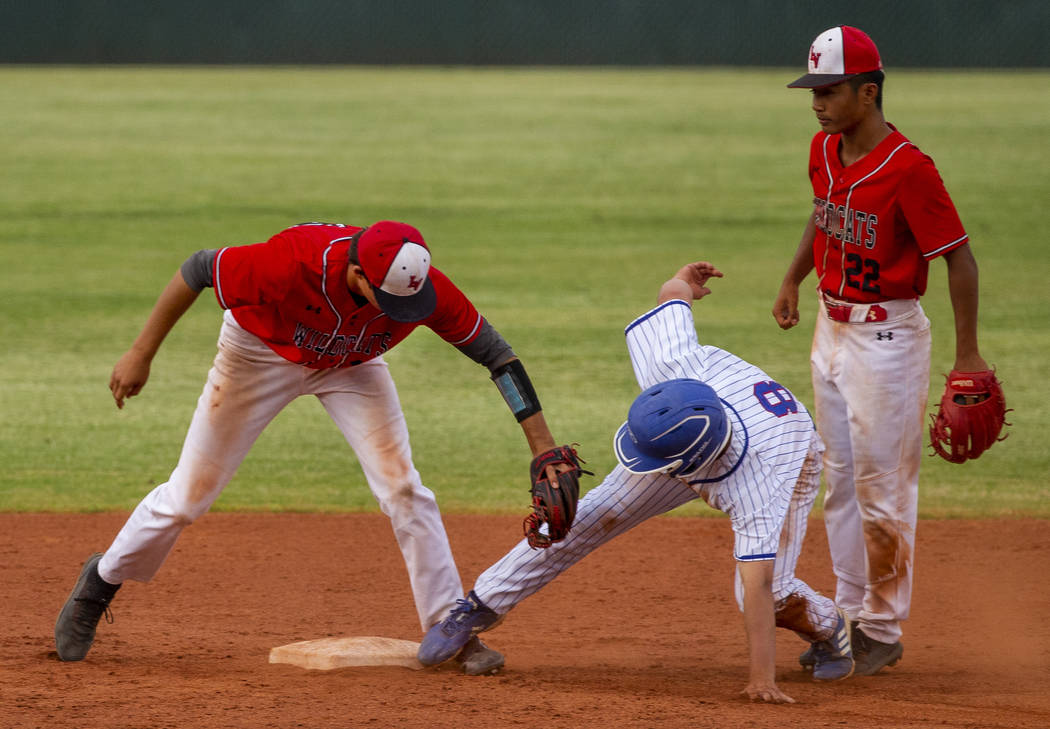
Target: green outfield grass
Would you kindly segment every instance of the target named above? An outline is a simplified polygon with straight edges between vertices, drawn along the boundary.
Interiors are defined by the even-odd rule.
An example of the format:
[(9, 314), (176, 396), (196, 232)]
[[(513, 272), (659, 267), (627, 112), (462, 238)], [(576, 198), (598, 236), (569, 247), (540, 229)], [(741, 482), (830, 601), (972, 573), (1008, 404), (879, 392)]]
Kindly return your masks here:
[[(806, 92), (783, 88), (798, 71), (181, 68), (0, 68), (0, 192), (0, 330), (4, 339), (0, 380), (0, 510), (127, 510), (172, 470), (214, 350), (221, 312), (207, 291), (164, 344), (145, 392), (118, 412), (106, 387), (112, 365), (138, 332), (157, 294), (186, 256), (198, 248), (260, 241), (287, 225), (314, 219), (364, 224), (385, 217), (412, 222), (428, 236), (437, 266), (452, 276), (526, 361), (557, 439), (574, 442), (599, 476), (612, 468), (611, 436), (637, 391), (622, 338), (623, 326), (652, 305), (658, 285), (684, 262), (708, 258), (727, 274), (697, 310), (701, 338), (756, 362), (811, 403), (807, 356), (815, 306), (806, 302), (803, 325), (785, 334), (768, 313), (808, 212), (807, 148), (815, 128)], [(1010, 437), (977, 461), (956, 467), (930, 457), (923, 465), (921, 508), (923, 516), (1050, 515), (1050, 410), (1045, 385), (1050, 344), (1050, 272), (1042, 225), (1050, 192), (1050, 73), (891, 73), (886, 90), (886, 116), (935, 159), (959, 208), (982, 269), (981, 340), (984, 355), (998, 367), (1014, 411)], [(529, 455), (523, 437), (484, 370), (423, 329), (388, 355), (409, 422), (417, 466), (447, 511), (524, 512)], [(298, 400), (267, 430), (215, 507), (222, 509), (355, 510), (376, 508), (352, 455), (317, 402)], [(943, 262), (936, 261), (924, 305), (934, 324), (933, 397), (952, 363), (952, 323)], [(681, 513), (710, 513), (700, 504)]]

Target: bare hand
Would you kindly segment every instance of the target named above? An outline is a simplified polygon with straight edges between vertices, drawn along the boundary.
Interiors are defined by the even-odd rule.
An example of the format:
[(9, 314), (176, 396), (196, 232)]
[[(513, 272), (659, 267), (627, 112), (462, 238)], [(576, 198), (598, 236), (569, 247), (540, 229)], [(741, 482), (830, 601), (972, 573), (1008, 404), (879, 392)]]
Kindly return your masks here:
[(787, 330), (798, 324), (800, 319), (798, 308), (798, 290), (797, 286), (786, 283), (780, 289), (773, 307), (772, 313), (779, 326), (783, 329)]
[(701, 261), (685, 265), (675, 274), (674, 278), (681, 280), (690, 286), (694, 300), (698, 300), (711, 293), (706, 284), (710, 277), (723, 277), (723, 273), (710, 263), (705, 261)]
[(723, 273), (708, 262), (695, 262), (682, 267), (674, 276), (663, 284), (658, 294), (657, 301), (661, 304), (671, 300), (683, 300), (687, 302), (701, 299), (712, 292), (706, 285), (710, 277), (722, 277)]
[(129, 350), (118, 361), (114, 367), (109, 384), (113, 397), (118, 408), (123, 408), (125, 398), (137, 395), (145, 385), (149, 377), (150, 371), (150, 360), (134, 350)]
[(753, 682), (748, 684), (741, 693), (746, 696), (752, 701), (758, 701), (781, 704), (786, 703), (790, 704), (795, 703), (794, 699), (780, 691), (780, 689), (773, 682)]

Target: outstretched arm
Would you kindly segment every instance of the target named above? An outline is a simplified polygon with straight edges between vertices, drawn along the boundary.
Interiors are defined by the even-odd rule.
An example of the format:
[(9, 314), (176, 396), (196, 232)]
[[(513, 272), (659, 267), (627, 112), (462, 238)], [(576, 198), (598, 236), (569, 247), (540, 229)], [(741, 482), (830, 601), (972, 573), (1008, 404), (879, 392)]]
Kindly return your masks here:
[[(493, 379), (508, 405), (516, 416), (526, 438), (531, 452), (534, 457), (555, 447), (556, 443), (545, 420), (538, 398), (523, 365), (517, 357), (512, 356), (492, 369)], [(552, 467), (550, 472), (553, 477), (557, 473)]]
[(658, 296), (658, 305), (671, 300), (683, 300), (690, 303), (694, 300), (699, 300), (712, 292), (705, 284), (712, 277), (720, 277), (724, 276), (713, 264), (703, 261), (686, 264), (670, 279), (661, 286)]
[(538, 398), (523, 365), (505, 340), (486, 319), (482, 318), (478, 334), (468, 344), (456, 345), (462, 353), (489, 370), (495, 383), (521, 426), (533, 456), (537, 455), (555, 447), (555, 442), (544, 419)]
[(979, 372), (988, 370), (989, 366), (979, 353), (977, 338), (978, 300), (978, 267), (968, 242), (944, 255), (948, 270), (949, 292), (954, 314), (956, 339), (956, 350), (954, 370), (960, 372)]
[(520, 424), (527, 440), (533, 456), (537, 455), (555, 447), (556, 443), (545, 421), (542, 411), (541, 411), (523, 420)]
[(794, 699), (782, 692), (775, 684), (775, 626), (774, 603), (772, 594), (773, 560), (763, 560), (751, 562), (738, 562), (738, 568), (744, 590), (743, 607), (750, 659), (749, 681), (743, 692), (749, 699), (773, 703), (794, 703)]
[(125, 398), (137, 395), (145, 385), (150, 373), (150, 365), (162, 342), (178, 320), (188, 309), (196, 299), (199, 293), (188, 286), (181, 272), (177, 271), (160, 295), (140, 333), (128, 351), (118, 360), (112, 372), (109, 386), (118, 409), (123, 407)]
[[(580, 461), (573, 446), (557, 447), (545, 421), (538, 399), (521, 362), (514, 358), (493, 370), (493, 379), (522, 428), (533, 456), (529, 467), (531, 511), (523, 521), (523, 530), (531, 548), (546, 548), (566, 537), (575, 517), (579, 493)], [(547, 529), (545, 533), (540, 530), (546, 523)]]
[(802, 282), (814, 267), (813, 250), (816, 229), (813, 216), (810, 216), (795, 254), (785, 275), (773, 307), (772, 313), (781, 329), (789, 329), (797, 325), (800, 319), (798, 310), (799, 288)]

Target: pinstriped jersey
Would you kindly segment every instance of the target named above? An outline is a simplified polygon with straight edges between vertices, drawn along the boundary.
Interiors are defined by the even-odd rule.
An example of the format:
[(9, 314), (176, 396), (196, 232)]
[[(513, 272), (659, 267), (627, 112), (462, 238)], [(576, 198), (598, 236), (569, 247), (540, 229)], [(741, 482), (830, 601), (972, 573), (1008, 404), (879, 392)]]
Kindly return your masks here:
[(811, 142), (809, 172), (814, 194), (816, 235), (814, 241), (814, 261), (821, 291), (839, 299), (861, 303), (918, 298), (926, 292), (929, 261), (967, 242), (968, 238), (953, 203), (931, 158), (893, 128), (893, 132), (866, 156), (844, 168), (838, 153), (841, 136), (818, 132)]
[(774, 559), (780, 532), (797, 479), (814, 435), (814, 426), (806, 408), (784, 387), (759, 368), (720, 348), (699, 344), (690, 304), (672, 299), (633, 321), (626, 329), (627, 344), (636, 379), (642, 389), (673, 378), (698, 378), (715, 390), (723, 404), (733, 429), (728, 452), (703, 470), (677, 476), (691, 486), (709, 505), (730, 516), (735, 539), (734, 554), (739, 561)]
[(262, 243), (219, 249), (213, 261), (213, 286), (220, 305), (231, 312), (239, 325), (264, 341), (273, 351), (291, 362), (315, 369), (352, 366), (381, 355), (408, 336), (419, 325), (426, 325), (451, 344), (462, 347), (475, 339), (482, 328), (482, 318), (468, 298), (443, 274), (431, 266), (430, 273), (438, 299), (434, 313), (424, 320), (408, 323), (395, 321), (349, 290), (347, 283), (350, 237), (362, 228), (335, 224), (309, 223), (288, 228)]

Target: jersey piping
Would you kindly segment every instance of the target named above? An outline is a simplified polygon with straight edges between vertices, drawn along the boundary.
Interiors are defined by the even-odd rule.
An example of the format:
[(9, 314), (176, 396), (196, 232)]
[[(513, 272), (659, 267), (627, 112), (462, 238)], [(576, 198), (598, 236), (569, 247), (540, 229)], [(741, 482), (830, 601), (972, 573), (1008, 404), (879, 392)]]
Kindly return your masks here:
[[(337, 238), (330, 242), (322, 255), (322, 265), (321, 288), (322, 294), (327, 304), (336, 318), (336, 323), (334, 328), (329, 336), (329, 341), (334, 340), (342, 326), (343, 319), (342, 315), (332, 301), (327, 291), (328, 259), (330, 251), (335, 244), (348, 238)], [(344, 362), (349, 352), (343, 356), (340, 362)], [(316, 362), (320, 360), (320, 354), (314, 361)]]
[(482, 317), (479, 312), (474, 326), (468, 335), (460, 340), (450, 343), (455, 347), (468, 342), (475, 336), (482, 324)]
[(951, 249), (960, 245), (964, 242), (968, 240), (968, 233), (955, 240), (947, 244), (924, 255), (924, 258), (928, 259), (932, 259)]
[(223, 309), (226, 310), (230, 308), (225, 299), (222, 289), (220, 271), (221, 260), (223, 255), (227, 249), (223, 247), (216, 256), (215, 263), (214, 287), (220, 304)]

